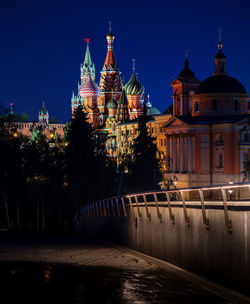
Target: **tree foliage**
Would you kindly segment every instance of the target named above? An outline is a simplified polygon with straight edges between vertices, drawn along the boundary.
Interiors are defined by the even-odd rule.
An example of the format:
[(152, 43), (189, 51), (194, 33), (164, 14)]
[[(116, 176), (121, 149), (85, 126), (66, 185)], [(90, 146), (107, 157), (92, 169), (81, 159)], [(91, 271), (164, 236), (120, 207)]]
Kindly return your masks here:
[(143, 115), (139, 117), (138, 126), (139, 134), (135, 139), (132, 148), (133, 160), (131, 164), (131, 171), (132, 175), (131, 179), (130, 188), (137, 192), (138, 191), (143, 191), (152, 189), (156, 189), (161, 174), (160, 171), (159, 160), (157, 157), (157, 147), (154, 139), (148, 132), (147, 125), (146, 106), (144, 102)]

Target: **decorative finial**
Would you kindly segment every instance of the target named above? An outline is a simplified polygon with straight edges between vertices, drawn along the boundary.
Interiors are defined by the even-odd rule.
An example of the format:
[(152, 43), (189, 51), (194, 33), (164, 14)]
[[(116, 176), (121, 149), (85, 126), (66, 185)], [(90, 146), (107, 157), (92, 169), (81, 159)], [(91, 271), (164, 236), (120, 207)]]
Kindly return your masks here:
[(13, 114), (13, 103), (10, 103), (10, 113)]
[(217, 45), (220, 52), (223, 46), (222, 43), (221, 32), (222, 34), (222, 30), (220, 27), (218, 31), (219, 35), (219, 38), (218, 45)]
[(186, 49), (185, 57), (187, 60), (188, 56), (188, 49)]
[(88, 45), (90, 42), (90, 38), (86, 38), (85, 40)]
[(111, 27), (112, 23), (113, 22), (109, 21), (109, 33), (111, 33), (112, 28)]
[(135, 59), (132, 59), (133, 67), (133, 71), (135, 71)]

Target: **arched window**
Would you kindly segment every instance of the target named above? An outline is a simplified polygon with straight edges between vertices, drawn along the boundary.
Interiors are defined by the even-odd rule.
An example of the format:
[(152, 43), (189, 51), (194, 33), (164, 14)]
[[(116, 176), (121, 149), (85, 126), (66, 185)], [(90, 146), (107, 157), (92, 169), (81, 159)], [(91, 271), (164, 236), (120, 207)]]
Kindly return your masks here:
[(215, 138), (215, 145), (218, 146), (223, 146), (224, 144), (224, 140), (222, 135), (220, 134), (218, 134)]
[(223, 168), (223, 154), (221, 153), (219, 154), (218, 163), (218, 168)]
[(190, 93), (187, 95), (189, 95), (188, 100), (188, 112), (191, 113), (192, 111), (192, 96), (194, 95), (194, 91), (192, 90), (188, 92)]
[(233, 101), (233, 110), (235, 111), (239, 111), (240, 109), (240, 103), (238, 99), (237, 99)]
[(195, 101), (194, 106), (194, 112), (199, 112), (199, 105), (198, 101)]
[(218, 104), (217, 100), (214, 99), (212, 102), (212, 109), (213, 111), (217, 111), (218, 109)]
[(177, 90), (175, 93), (176, 107), (176, 112), (177, 114), (181, 114), (181, 101), (180, 92)]

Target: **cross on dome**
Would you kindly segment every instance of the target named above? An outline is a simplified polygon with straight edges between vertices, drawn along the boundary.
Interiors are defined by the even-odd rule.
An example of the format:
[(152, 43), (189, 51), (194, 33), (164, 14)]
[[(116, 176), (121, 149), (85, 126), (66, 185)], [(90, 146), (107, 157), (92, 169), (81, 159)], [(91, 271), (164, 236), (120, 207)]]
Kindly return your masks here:
[(220, 27), (218, 31), (219, 35), (219, 38), (218, 45), (217, 45), (219, 50), (221, 50), (223, 46), (222, 43), (222, 37), (221, 36), (222, 30)]

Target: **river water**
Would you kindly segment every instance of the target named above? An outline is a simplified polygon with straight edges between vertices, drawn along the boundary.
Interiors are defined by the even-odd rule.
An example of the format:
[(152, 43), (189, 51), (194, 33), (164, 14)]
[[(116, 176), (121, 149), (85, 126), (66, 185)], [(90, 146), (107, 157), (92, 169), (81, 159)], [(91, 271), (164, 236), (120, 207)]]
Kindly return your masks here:
[(30, 263), (16, 262), (0, 262), (0, 304), (18, 303), (33, 304), (56, 304), (121, 303), (145, 304), (152, 303), (200, 303), (204, 304), (209, 303), (217, 304), (230, 302), (195, 284), (185, 280), (173, 273), (163, 271), (141, 271), (121, 270), (113, 268), (87, 267), (83, 267), (67, 265)]

